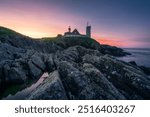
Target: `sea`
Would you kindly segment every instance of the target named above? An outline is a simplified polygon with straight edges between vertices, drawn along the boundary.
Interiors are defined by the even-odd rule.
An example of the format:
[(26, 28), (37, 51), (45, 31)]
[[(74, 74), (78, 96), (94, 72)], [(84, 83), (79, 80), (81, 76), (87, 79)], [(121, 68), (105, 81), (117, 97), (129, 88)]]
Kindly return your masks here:
[(124, 51), (131, 53), (131, 55), (129, 55), (122, 57), (118, 57), (119, 60), (122, 60), (126, 62), (135, 61), (138, 66), (143, 66), (150, 67), (150, 48), (124, 48), (123, 47)]

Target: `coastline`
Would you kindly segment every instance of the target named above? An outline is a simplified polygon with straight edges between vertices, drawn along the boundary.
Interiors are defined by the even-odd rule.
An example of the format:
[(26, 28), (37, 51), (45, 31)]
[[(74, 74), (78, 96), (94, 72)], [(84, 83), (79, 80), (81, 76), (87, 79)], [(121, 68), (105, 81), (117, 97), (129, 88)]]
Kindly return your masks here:
[(29, 81), (32, 85), (35, 80), (38, 81), (38, 80), (44, 72), (48, 72), (49, 76), (38, 86), (25, 99), (35, 100), (38, 99), (60, 100), (64, 99), (71, 100), (87, 100), (91, 99), (96, 100), (119, 100), (124, 99), (128, 100), (135, 99), (150, 99), (150, 81), (148, 76), (138, 67), (126, 62), (117, 59), (114, 57), (123, 56), (129, 54), (123, 51), (123, 49), (114, 46), (102, 45), (97, 42), (93, 39), (88, 37), (60, 37), (53, 40), (49, 39), (43, 40), (35, 40), (30, 38), (11, 31), (11, 30), (2, 28), (0, 31), (0, 51), (1, 49), (0, 58), (0, 88), (1, 92), (5, 92), (9, 88), (12, 86), (16, 87), (16, 85), (26, 85)]
[(150, 55), (150, 48), (122, 48), (124, 51), (129, 53), (132, 55), (127, 55), (120, 57), (116, 57), (116, 58), (125, 62), (127, 62), (142, 69), (144, 72), (145, 73), (148, 75), (150, 75), (150, 59), (149, 61)]

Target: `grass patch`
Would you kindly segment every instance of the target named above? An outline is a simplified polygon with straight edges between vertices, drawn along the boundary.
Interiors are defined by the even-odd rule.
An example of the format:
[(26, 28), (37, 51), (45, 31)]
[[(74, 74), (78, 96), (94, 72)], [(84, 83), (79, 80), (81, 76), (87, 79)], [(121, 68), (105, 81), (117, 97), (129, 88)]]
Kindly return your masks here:
[(10, 86), (7, 88), (6, 89), (3, 94), (2, 94), (0, 98), (6, 97), (10, 94), (13, 95), (17, 93), (19, 91), (23, 89), (23, 86), (21, 85), (12, 85), (14, 86)]
[(14, 95), (18, 92), (23, 90), (28, 87), (29, 87), (33, 84), (37, 82), (39, 79), (35, 80), (31, 79), (28, 79), (25, 84), (19, 85), (12, 85), (5, 88), (7, 89), (3, 90), (5, 91), (1, 93), (0, 98), (1, 99), (6, 97), (11, 94), (12, 95)]
[(0, 35), (16, 35), (18, 33), (14, 31), (7, 28), (1, 27), (0, 28)]

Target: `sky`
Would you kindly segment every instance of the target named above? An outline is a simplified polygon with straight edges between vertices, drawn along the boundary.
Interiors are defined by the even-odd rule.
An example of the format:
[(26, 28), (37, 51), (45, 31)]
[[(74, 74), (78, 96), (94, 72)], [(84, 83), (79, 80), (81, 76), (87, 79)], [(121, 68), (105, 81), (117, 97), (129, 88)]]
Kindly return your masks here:
[(80, 33), (85, 34), (85, 29), (88, 21), (92, 28), (92, 38), (93, 38), (102, 44), (107, 44), (125, 48), (150, 48), (150, 0), (0, 0), (0, 25), (5, 27), (10, 28), (16, 31), (31, 37), (37, 38), (46, 37), (54, 37), (58, 34), (62, 34), (68, 30), (68, 26), (71, 26), (72, 30), (77, 27)]

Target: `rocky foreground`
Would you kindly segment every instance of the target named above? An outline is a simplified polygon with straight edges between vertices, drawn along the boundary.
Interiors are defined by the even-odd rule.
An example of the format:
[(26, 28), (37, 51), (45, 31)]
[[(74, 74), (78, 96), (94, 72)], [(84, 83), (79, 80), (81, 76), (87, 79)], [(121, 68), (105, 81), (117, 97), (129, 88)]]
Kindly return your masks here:
[(89, 38), (68, 38), (60, 37), (53, 40), (48, 39), (38, 40), (34, 40), (30, 38), (15, 32), (6, 28), (0, 27), (0, 84), (1, 98), (5, 92), (11, 87), (18, 85), (22, 87), (22, 89), (36, 81), (37, 81), (44, 72), (49, 72), (49, 77), (44, 80), (30, 95), (25, 98), (28, 99), (84, 99), (82, 100), (89, 99), (150, 99), (150, 79), (138, 66), (118, 60), (114, 56), (122, 56), (128, 54), (121, 49), (114, 47), (103, 45), (101, 45), (94, 40)]

